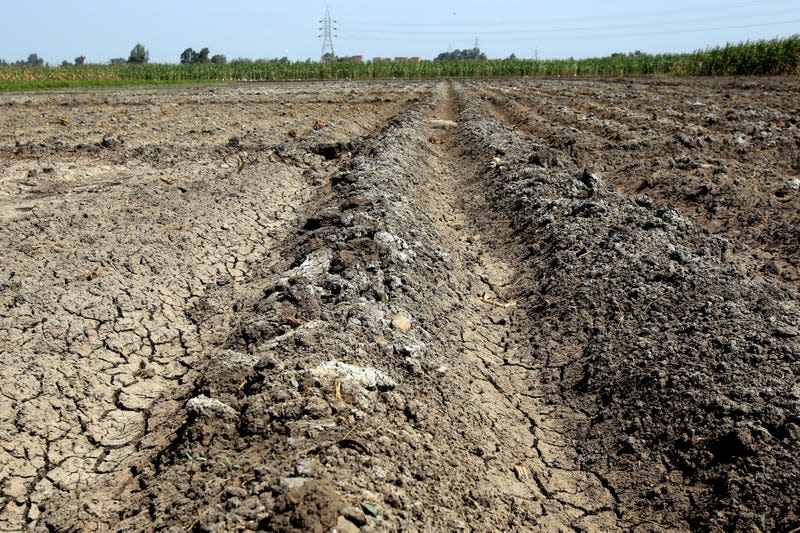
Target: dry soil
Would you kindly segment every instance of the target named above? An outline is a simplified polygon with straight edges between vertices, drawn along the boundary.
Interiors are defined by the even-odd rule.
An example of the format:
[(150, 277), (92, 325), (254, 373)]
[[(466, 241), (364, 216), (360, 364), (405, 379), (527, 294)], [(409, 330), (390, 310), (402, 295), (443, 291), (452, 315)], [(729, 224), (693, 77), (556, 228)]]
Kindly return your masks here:
[(0, 361), (0, 530), (63, 531), (643, 531), (792, 531), (800, 526), (800, 333), (798, 205), (800, 194), (800, 80), (723, 78), (250, 84), (110, 91), (4, 93), (0, 95)]

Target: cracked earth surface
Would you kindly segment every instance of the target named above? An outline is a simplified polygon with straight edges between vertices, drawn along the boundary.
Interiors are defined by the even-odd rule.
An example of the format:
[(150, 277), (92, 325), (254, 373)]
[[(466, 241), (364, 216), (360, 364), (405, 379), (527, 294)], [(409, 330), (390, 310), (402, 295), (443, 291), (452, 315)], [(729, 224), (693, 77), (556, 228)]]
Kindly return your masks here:
[(315, 184), (328, 162), (315, 152), (375, 128), (405, 105), (406, 94), (370, 92), (366, 103), (344, 86), (326, 93), (324, 102), (316, 91), (290, 86), (278, 90), (192, 91), (8, 98), (4, 113), (1, 214), (3, 218), (0, 339), (4, 370), (2, 412), (2, 528), (35, 524), (44, 502), (58, 494), (79, 495), (88, 488), (125, 484), (140, 457), (158, 450), (179, 422), (174, 417), (182, 389), (193, 386), (192, 369), (206, 353), (210, 339), (221, 334), (212, 322), (200, 328), (191, 311), (210, 294), (232, 299), (254, 265), (263, 261), (316, 193)]
[(800, 414), (797, 278), (798, 127), (795, 79), (752, 80), (490, 81), (242, 85), (129, 91), (2, 94), (0, 145), (0, 356), (4, 367), (0, 412), (0, 530), (183, 531), (374, 531), (378, 530), (578, 531), (790, 530), (798, 526)]

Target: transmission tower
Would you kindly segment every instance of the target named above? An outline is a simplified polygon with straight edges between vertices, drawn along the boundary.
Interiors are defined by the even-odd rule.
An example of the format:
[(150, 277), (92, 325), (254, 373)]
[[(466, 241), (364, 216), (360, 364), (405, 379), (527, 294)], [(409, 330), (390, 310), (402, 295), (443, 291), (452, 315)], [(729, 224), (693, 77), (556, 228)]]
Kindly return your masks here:
[(335, 26), (336, 21), (331, 19), (329, 9), (326, 9), (325, 17), (319, 21), (321, 25), (319, 29), (322, 33), (318, 36), (323, 39), (323, 43), (321, 55), (321, 61), (325, 62), (335, 59), (335, 53), (333, 45), (333, 38), (337, 36), (333, 33), (337, 30)]

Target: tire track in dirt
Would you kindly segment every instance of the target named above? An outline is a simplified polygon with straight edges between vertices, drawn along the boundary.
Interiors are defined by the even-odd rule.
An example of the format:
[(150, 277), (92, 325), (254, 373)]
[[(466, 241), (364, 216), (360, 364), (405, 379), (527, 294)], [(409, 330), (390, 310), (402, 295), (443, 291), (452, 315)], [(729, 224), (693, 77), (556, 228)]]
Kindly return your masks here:
[[(226, 338), (230, 304), (253, 270), (276, 260), (273, 247), (297, 222), (297, 217), (317, 201), (318, 184), (344, 159), (347, 146), (384, 120), (380, 113), (372, 119), (361, 113), (357, 101), (348, 109), (357, 115), (350, 121), (326, 102), (332, 114), (316, 116), (342, 126), (320, 123), (294, 134), (286, 142), (265, 145), (262, 137), (230, 137), (222, 148), (212, 148), (207, 168), (195, 175), (180, 148), (107, 146), (105, 153), (127, 176), (110, 184), (100, 182), (90, 186), (61, 177), (68, 186), (48, 187), (21, 218), (18, 212), (7, 221), (0, 236), (5, 250), (0, 280), (0, 358), (4, 366), (0, 458), (0, 530), (36, 529), (42, 512), (51, 513), (56, 500), (78, 510), (82, 525), (128, 503), (118, 499), (118, 492), (130, 482), (143, 463), (171, 440), (181, 421), (174, 418), (197, 379), (196, 361)], [(64, 141), (33, 155), (21, 153), (11, 157), (24, 165), (60, 165)], [(166, 159), (174, 166), (169, 174), (157, 167)], [(171, 97), (154, 96), (170, 105)], [(6, 175), (14, 176), (14, 165)]]

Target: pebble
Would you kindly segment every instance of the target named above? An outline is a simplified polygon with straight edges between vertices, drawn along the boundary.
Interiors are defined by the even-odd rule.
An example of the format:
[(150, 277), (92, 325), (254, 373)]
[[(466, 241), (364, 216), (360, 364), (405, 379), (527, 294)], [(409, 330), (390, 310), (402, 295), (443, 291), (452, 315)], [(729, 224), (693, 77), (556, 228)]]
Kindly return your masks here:
[(396, 314), (393, 318), (391, 323), (394, 328), (402, 333), (406, 333), (411, 330), (411, 325), (410, 318), (406, 314), (401, 312)]

